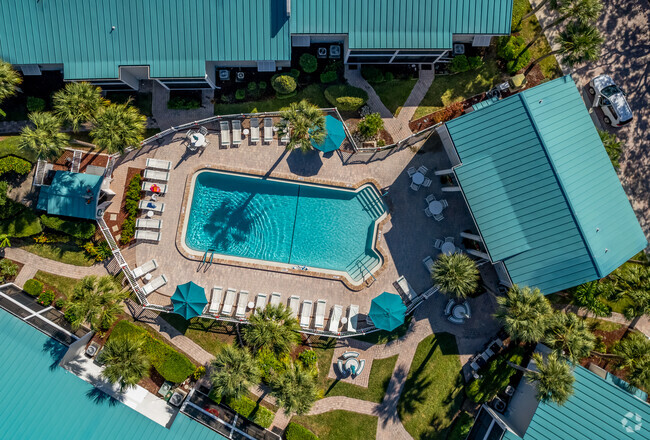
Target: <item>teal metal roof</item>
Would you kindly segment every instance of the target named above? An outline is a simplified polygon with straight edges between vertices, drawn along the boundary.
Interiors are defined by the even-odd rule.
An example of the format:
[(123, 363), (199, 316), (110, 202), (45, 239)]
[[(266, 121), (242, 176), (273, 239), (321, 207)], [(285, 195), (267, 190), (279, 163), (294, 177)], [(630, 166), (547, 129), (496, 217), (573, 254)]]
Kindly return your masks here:
[(220, 440), (225, 438), (181, 413), (175, 418), (171, 427), (167, 429), (126, 406), (96, 391), (94, 387), (66, 370), (58, 366), (58, 362), (66, 351), (64, 346), (6, 312), (0, 309), (0, 352), (2, 356), (0, 367), (4, 395), (0, 402), (0, 436), (4, 439), (39, 440), (86, 440), (90, 439), (155, 440), (189, 439), (194, 440)]
[(103, 177), (95, 175), (79, 173), (74, 173), (66, 171), (57, 171), (50, 186), (41, 186), (37, 208), (46, 211), (50, 214), (87, 219), (95, 219), (96, 215), (97, 199), (99, 195)]
[(91, 2), (80, 0), (60, 0), (26, 1), (0, 0), (0, 58), (14, 64), (63, 63), (65, 79), (93, 79), (118, 78), (118, 67), (122, 65), (149, 65), (152, 78), (190, 77), (203, 78), (206, 73), (206, 61), (231, 61), (290, 60), (289, 22), (285, 12), (284, 1), (266, 0), (110, 0)]
[(603, 277), (647, 246), (645, 237), (601, 142), (589, 114), (571, 77), (567, 76), (540, 85), (448, 122), (447, 127), (462, 163), (454, 169), (492, 261), (503, 261), (514, 283), (538, 287), (546, 294)]
[(349, 34), (349, 49), (450, 49), (452, 45), (452, 34), (484, 34), (489, 35), (510, 34), (513, 0), (328, 0), (292, 0), (291, 32), (295, 34)]

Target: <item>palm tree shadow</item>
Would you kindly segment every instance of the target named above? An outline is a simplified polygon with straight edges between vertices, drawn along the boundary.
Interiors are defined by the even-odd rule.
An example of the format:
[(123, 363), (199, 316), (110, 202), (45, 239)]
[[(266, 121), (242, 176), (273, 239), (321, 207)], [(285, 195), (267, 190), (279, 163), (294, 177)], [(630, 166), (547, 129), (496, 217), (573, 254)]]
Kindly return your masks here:
[(87, 398), (97, 405), (101, 405), (106, 403), (112, 407), (118, 405), (120, 401), (109, 395), (95, 386), (91, 387), (85, 394)]
[(52, 338), (48, 338), (43, 345), (42, 352), (49, 353), (52, 360), (52, 362), (49, 367), (50, 371), (55, 371), (67, 351), (67, 347), (66, 347)]

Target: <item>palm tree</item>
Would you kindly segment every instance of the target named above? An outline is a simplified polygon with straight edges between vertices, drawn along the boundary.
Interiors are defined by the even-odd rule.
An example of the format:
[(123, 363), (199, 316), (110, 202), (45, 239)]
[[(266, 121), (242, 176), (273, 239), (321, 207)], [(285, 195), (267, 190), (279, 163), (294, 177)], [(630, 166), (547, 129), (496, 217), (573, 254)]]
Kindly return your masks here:
[[(15, 71), (10, 63), (0, 60), (0, 103), (5, 99), (14, 95), (20, 90), (18, 86), (22, 83), (22, 76)], [(5, 116), (7, 115), (0, 109), (0, 115)]]
[(291, 309), (281, 304), (274, 306), (269, 304), (262, 310), (257, 312), (250, 318), (249, 323), (243, 330), (243, 338), (245, 342), (256, 350), (263, 349), (267, 349), (273, 352), (277, 355), (289, 354), (299, 340), (299, 333), (300, 328), (296, 319), (292, 317)]
[(599, 59), (600, 55), (600, 51), (603, 40), (598, 30), (593, 26), (588, 24), (576, 22), (572, 22), (557, 36), (555, 41), (560, 47), (532, 61), (524, 73), (526, 77), (534, 67), (545, 58), (555, 55), (559, 55), (563, 63), (570, 67), (588, 61), (595, 61)]
[(650, 267), (643, 264), (626, 263), (609, 276), (614, 280), (614, 289), (618, 294), (626, 297), (631, 300), (631, 305), (624, 310), (625, 319), (631, 320), (638, 318), (644, 315), (650, 316)]
[(606, 295), (611, 289), (611, 284), (607, 283), (602, 283), (598, 281), (594, 281), (585, 283), (574, 288), (569, 291), (571, 295), (573, 304), (585, 308), (591, 312), (596, 316), (600, 317), (611, 316), (611, 307), (606, 304), (601, 300), (601, 296)]
[(84, 322), (88, 322), (93, 330), (98, 331), (104, 331), (109, 329), (112, 324), (116, 321), (119, 314), (123, 311), (121, 303), (128, 295), (125, 291), (121, 291), (119, 286), (113, 277), (109, 275), (99, 278), (93, 275), (84, 277), (74, 288), (73, 292), (66, 304), (66, 312), (69, 312), (74, 318), (71, 323), (74, 328), (79, 328)]
[(580, 318), (573, 313), (555, 312), (549, 320), (545, 338), (545, 342), (555, 350), (558, 354), (566, 356), (572, 363), (576, 364), (582, 359), (590, 356), (591, 352), (594, 348), (596, 338), (590, 330), (585, 320)]
[(121, 392), (124, 392), (127, 388), (135, 386), (149, 370), (150, 364), (149, 360), (143, 348), (144, 344), (144, 339), (131, 335), (126, 335), (118, 338), (110, 338), (104, 347), (100, 355), (105, 365), (105, 367), (101, 374), (110, 382), (114, 384), (119, 384)]
[(0, 234), (0, 249), (11, 246), (10, 239), (8, 234)]
[(107, 149), (109, 153), (122, 152), (128, 147), (137, 146), (144, 138), (146, 117), (140, 114), (136, 108), (129, 105), (131, 101), (121, 104), (110, 104), (107, 106), (101, 107), (94, 121), (94, 127), (90, 133), (94, 143), (100, 147)]
[(58, 158), (69, 141), (69, 137), (67, 134), (60, 132), (61, 126), (61, 120), (56, 116), (48, 112), (34, 112), (29, 114), (29, 119), (35, 127), (27, 126), (22, 129), (19, 143), (19, 147), (33, 152), (40, 158)]
[(512, 338), (516, 340), (531, 343), (538, 342), (544, 338), (546, 329), (548, 325), (548, 320), (552, 312), (552, 308), (548, 300), (544, 296), (538, 288), (532, 290), (528, 287), (520, 287), (514, 284), (509, 290), (504, 297), (497, 298), (497, 301), (500, 306), (495, 316), (503, 322), (505, 329)]
[(454, 253), (450, 255), (441, 253), (433, 265), (432, 278), (443, 293), (462, 299), (475, 292), (478, 287), (479, 275), (478, 269), (474, 261), (465, 254), (461, 253)]
[(56, 113), (61, 119), (70, 123), (74, 131), (78, 130), (80, 124), (93, 120), (102, 106), (107, 104), (101, 94), (101, 88), (86, 82), (71, 82), (66, 85), (64, 89), (57, 91), (53, 96), (53, 106)]
[(598, 130), (598, 133), (613, 166), (618, 171), (620, 165), (619, 160), (624, 146), (623, 142), (616, 137), (616, 135), (605, 130)]
[(536, 396), (537, 400), (544, 403), (553, 402), (560, 406), (566, 403), (573, 393), (573, 384), (575, 380), (569, 364), (562, 359), (558, 357), (557, 353), (553, 352), (548, 355), (545, 362), (543, 356), (539, 353), (533, 353), (533, 359), (535, 362), (537, 371), (526, 369), (525, 374), (525, 378), (536, 385)]
[(222, 351), (218, 353), (215, 359), (212, 363), (213, 371), (211, 375), (211, 379), (214, 391), (219, 395), (226, 397), (235, 398), (239, 397), (248, 390), (248, 388), (259, 381), (259, 370), (253, 358), (248, 351), (230, 345), (226, 345)]
[(617, 358), (617, 368), (627, 370), (627, 379), (629, 383), (638, 388), (650, 389), (650, 340), (646, 338), (640, 333), (635, 332), (629, 334), (626, 338), (620, 341), (614, 346), (613, 351)]
[(325, 126), (325, 117), (319, 108), (305, 100), (296, 103), (291, 103), (289, 109), (285, 110), (281, 112), (282, 121), (277, 125), (279, 137), (283, 137), (289, 134), (289, 142), (287, 145), (287, 150), (292, 150), (299, 148), (304, 152), (310, 151), (313, 147), (311, 141), (321, 145), (325, 140), (327, 134)]
[(282, 407), (287, 415), (292, 414), (303, 415), (308, 413), (317, 398), (317, 388), (313, 375), (299, 366), (292, 364), (285, 373), (275, 378), (271, 381), (271, 393), (276, 399), (278, 405)]

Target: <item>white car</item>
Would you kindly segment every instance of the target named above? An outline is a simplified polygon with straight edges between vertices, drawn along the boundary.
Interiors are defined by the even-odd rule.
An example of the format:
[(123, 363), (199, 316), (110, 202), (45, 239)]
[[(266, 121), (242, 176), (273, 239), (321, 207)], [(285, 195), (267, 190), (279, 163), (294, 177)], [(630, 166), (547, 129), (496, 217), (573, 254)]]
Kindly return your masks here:
[(603, 119), (608, 124), (616, 127), (620, 127), (627, 124), (632, 121), (633, 117), (632, 112), (626, 100), (626, 95), (615, 83), (609, 75), (600, 75), (590, 80), (588, 90), (590, 94), (594, 96), (593, 107), (600, 107), (604, 114)]

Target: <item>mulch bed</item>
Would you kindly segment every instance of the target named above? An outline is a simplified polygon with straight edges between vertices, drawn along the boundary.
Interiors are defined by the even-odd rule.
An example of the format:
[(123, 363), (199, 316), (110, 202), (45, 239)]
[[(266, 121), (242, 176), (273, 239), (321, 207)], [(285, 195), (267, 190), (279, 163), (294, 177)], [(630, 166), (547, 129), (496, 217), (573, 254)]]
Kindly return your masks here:
[[(615, 364), (611, 358), (605, 358), (594, 355), (581, 361), (581, 365), (586, 368), (592, 363), (602, 368), (620, 378), (626, 381), (627, 372), (624, 370), (615, 370)], [(594, 330), (593, 333), (597, 338), (600, 338), (607, 348), (609, 353), (612, 346), (617, 342), (624, 338), (629, 329), (627, 326), (623, 325), (619, 329), (610, 332), (599, 330)]]
[[(105, 220), (109, 228), (114, 236), (121, 233), (121, 226), (127, 216), (125, 208), (126, 194), (126, 190), (131, 179), (137, 174), (142, 174), (144, 169), (138, 168), (129, 167), (127, 171), (127, 175), (124, 183), (123, 184), (125, 190), (122, 199), (120, 203), (120, 211), (119, 209), (117, 220), (110, 220), (110, 215), (105, 216)], [(113, 232), (112, 227), (116, 224), (119, 228), (117, 232)]]
[[(105, 168), (108, 163), (108, 156), (100, 154), (96, 152), (88, 152), (84, 151), (80, 165), (80, 172), (85, 172), (88, 165), (91, 165)], [(62, 154), (53, 164), (53, 170), (58, 171), (66, 171), (70, 170), (73, 156), (73, 152), (69, 150), (65, 150)]]
[(165, 381), (165, 379), (154, 369), (156, 368), (151, 367), (149, 373), (149, 377), (145, 377), (137, 384), (158, 397), (162, 397), (157, 394), (158, 391)]

